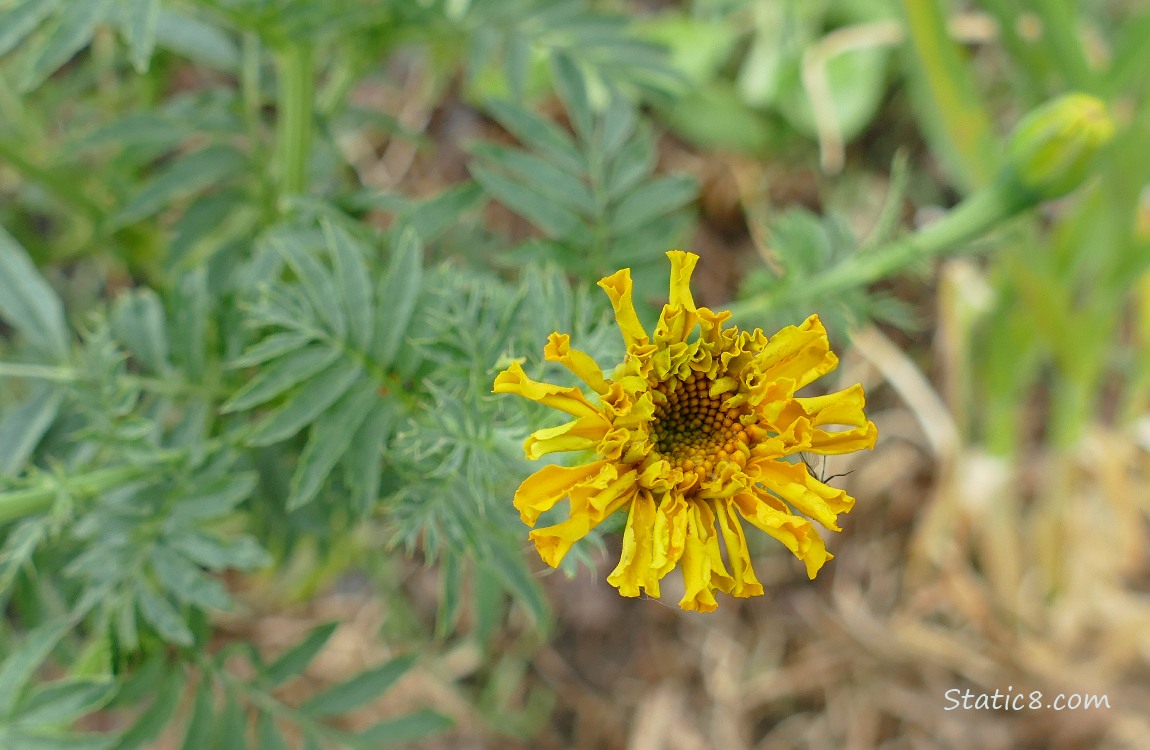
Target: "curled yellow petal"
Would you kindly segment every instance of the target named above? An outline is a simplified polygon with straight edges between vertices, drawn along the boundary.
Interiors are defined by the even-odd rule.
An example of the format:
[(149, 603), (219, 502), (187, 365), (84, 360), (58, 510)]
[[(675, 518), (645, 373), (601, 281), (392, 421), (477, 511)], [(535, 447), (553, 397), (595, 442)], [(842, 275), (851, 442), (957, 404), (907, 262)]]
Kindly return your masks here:
[(544, 350), (544, 359), (561, 363), (599, 394), (607, 393), (609, 386), (601, 369), (590, 356), (582, 351), (571, 349), (570, 344), (570, 337), (566, 334), (552, 333)]
[(687, 535), (687, 525), (688, 505), (684, 495), (670, 492), (663, 496), (657, 508), (653, 533), (653, 546), (652, 569), (656, 577), (660, 579), (674, 568), (682, 556)]
[(601, 416), (601, 412), (594, 406), (588, 402), (580, 390), (574, 387), (564, 387), (536, 381), (527, 376), (518, 362), (512, 362), (510, 366), (495, 378), (493, 393), (513, 393), (528, 399), (565, 412), (577, 417)]
[(806, 519), (771, 506), (766, 500), (749, 492), (736, 495), (733, 500), (740, 514), (751, 524), (781, 542), (798, 558), (804, 562), (809, 578), (813, 579), (821, 567), (834, 556), (825, 549), (825, 544), (811, 523)]
[(649, 338), (639, 319), (635, 310), (632, 295), (632, 282), (629, 268), (625, 268), (599, 281), (598, 285), (608, 294), (627, 348), (630, 351), (637, 347), (649, 345)]
[(744, 531), (733, 500), (720, 500), (714, 502), (715, 513), (727, 552), (734, 583), (730, 593), (737, 597), (748, 597), (762, 595), (765, 591), (756, 577), (751, 564), (750, 555)]
[(653, 536), (656, 508), (656, 503), (649, 492), (640, 491), (631, 504), (623, 537), (621, 556), (617, 566), (607, 579), (610, 584), (616, 587), (622, 596), (637, 597), (643, 589), (649, 595), (656, 598), (660, 596), (659, 579), (652, 574)]
[(602, 519), (611, 513), (607, 508), (615, 508), (619, 497), (629, 497), (635, 492), (637, 473), (634, 469), (616, 476), (603, 485), (588, 483), (574, 487), (570, 493), (572, 515), (583, 514)]
[(696, 527), (696, 532), (704, 542), (704, 548), (707, 555), (707, 562), (712, 588), (728, 593), (734, 589), (734, 580), (724, 562), (719, 542), (719, 535), (716, 531), (716, 520), (713, 507), (710, 503), (702, 502), (695, 502), (694, 508)]
[(810, 419), (812, 426), (820, 426), (830, 424), (845, 425), (856, 427), (864, 426), (867, 421), (864, 411), (865, 403), (865, 395), (861, 384), (856, 384), (843, 390), (816, 397), (796, 398), (795, 402)]
[(528, 535), (534, 542), (541, 559), (551, 567), (557, 567), (575, 543), (586, 535), (607, 517), (630, 502), (637, 491), (633, 484), (630, 490), (616, 497), (600, 512), (573, 512), (572, 516), (561, 523), (531, 531)]
[(753, 463), (754, 478), (797, 510), (832, 531), (840, 531), (837, 521), (838, 514), (848, 512), (854, 506), (854, 499), (843, 490), (826, 485), (810, 475), (806, 466), (801, 463), (792, 464), (781, 461), (753, 461), (747, 465), (750, 471)]
[(835, 369), (839, 360), (830, 349), (826, 331), (816, 315), (812, 315), (799, 326), (788, 326), (771, 338), (757, 359), (763, 373), (768, 380), (790, 379), (794, 381), (796, 390)]
[(540, 515), (550, 509), (560, 500), (568, 495), (574, 487), (591, 484), (603, 487), (618, 475), (615, 467), (606, 461), (599, 461), (589, 464), (570, 467), (549, 464), (525, 479), (515, 493), (513, 503), (515, 508), (520, 511), (521, 520), (529, 526), (534, 526)]
[(588, 450), (595, 448), (608, 432), (611, 425), (597, 415), (593, 417), (585, 417), (555, 427), (538, 430), (527, 438), (523, 445), (526, 457), (530, 460), (536, 460), (544, 455), (556, 452)]
[(656, 342), (661, 345), (685, 344), (698, 321), (693, 312), (677, 306), (665, 305), (661, 312), (655, 335)]
[(689, 282), (700, 256), (693, 253), (673, 250), (666, 253), (671, 263), (671, 269), (669, 289), (669, 305), (679, 307), (694, 313), (696, 308)]
[(714, 611), (718, 605), (713, 593), (716, 587), (713, 577), (724, 576), (726, 572), (719, 557), (717, 539), (713, 528), (707, 530), (700, 512), (701, 506), (693, 506), (688, 514), (688, 528), (681, 563), (685, 592), (679, 603), (680, 607), (686, 610), (704, 612)]
[(868, 421), (864, 426), (841, 432), (828, 432), (821, 430), (815, 430), (810, 441), (810, 451), (821, 454), (844, 454), (863, 449), (874, 449), (877, 439), (877, 429), (873, 422)]

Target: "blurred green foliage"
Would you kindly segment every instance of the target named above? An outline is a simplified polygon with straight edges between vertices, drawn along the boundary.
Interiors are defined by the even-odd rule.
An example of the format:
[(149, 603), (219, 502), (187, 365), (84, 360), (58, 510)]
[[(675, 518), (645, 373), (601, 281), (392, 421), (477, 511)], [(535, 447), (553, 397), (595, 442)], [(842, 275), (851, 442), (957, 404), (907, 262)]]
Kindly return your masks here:
[[(679, 134), (706, 158), (728, 150), (800, 164), (826, 155), (828, 131), (850, 149), (885, 119), (915, 117), (930, 154), (950, 170), (948, 190), (975, 195), (1004, 164), (992, 131), (1053, 94), (1075, 88), (1101, 97), (1122, 113), (1117, 143), (1096, 182), (1052, 211), (1009, 223), (985, 243), (994, 298), (961, 344), (970, 354), (969, 438), (1008, 453), (1020, 444), (1018, 404), (1036, 389), (1051, 389), (1060, 405), (1050, 439), (1069, 442), (1098, 411), (1100, 394), (1118, 382), (1125, 419), (1148, 408), (1149, 350), (1124, 348), (1125, 328), (1150, 341), (1147, 315), (1126, 324), (1129, 305), (1148, 310), (1146, 190), (1150, 168), (1144, 53), (1150, 48), (1150, 15), (1135, 8), (1071, 12), (1069, 4), (981, 2), (981, 10), (1002, 25), (983, 62), (999, 74), (991, 86), (939, 23), (951, 9), (935, 3), (698, 0), (643, 16), (625, 4), (554, 0), (92, 0), (0, 0), (0, 604), (0, 747), (138, 748), (169, 731), (187, 747), (285, 747), (285, 732), (312, 747), (379, 747), (442, 732), (450, 722), (430, 707), (351, 733), (338, 718), (386, 693), (404, 673), (457, 639), (487, 644), (500, 627), (522, 628), (527, 652), (548, 636), (552, 616), (522, 546), (510, 497), (526, 469), (519, 440), (545, 417), (535, 408), (490, 397), (491, 379), (510, 357), (524, 357), (533, 377), (564, 377), (535, 356), (549, 332), (563, 330), (606, 366), (621, 352), (604, 297), (588, 282), (630, 265), (645, 315), (660, 302), (662, 251), (691, 242), (699, 187), (694, 177), (659, 166), (663, 132)], [(253, 575), (291, 603), (358, 569), (396, 609), (396, 623), (424, 617), (404, 593), (396, 562), (411, 554), (437, 566), (440, 584), (434, 628), (406, 627), (403, 653), (295, 707), (274, 691), (307, 668), (335, 630), (323, 625), (270, 664), (250, 643), (219, 644), (212, 617), (237, 605), (227, 581)], [(889, 195), (868, 237), (856, 237), (846, 216), (793, 208), (769, 220), (765, 264), (746, 273), (735, 309), (766, 328), (820, 312), (839, 334), (874, 320), (912, 328), (909, 302), (842, 271), (899, 246), (909, 186), (924, 181), (922, 163), (902, 156), (891, 170)], [(366, 173), (362, 153), (397, 144), (425, 160), (453, 141), (449, 117), (460, 108), (470, 116), (463, 176), (381, 186)], [(491, 652), (468, 694), (497, 731), (528, 736), (546, 716), (546, 695), (513, 706), (506, 683), (524, 671), (524, 651)], [(123, 715), (116, 732), (79, 732), (75, 720), (97, 710)], [(1037, 40), (1018, 36), (1021, 12), (1041, 18), (1047, 35)], [(1082, 26), (1103, 43), (1103, 60), (1073, 32)], [(830, 295), (809, 292), (827, 279), (846, 278)], [(585, 561), (599, 534), (571, 556)], [(903, 262), (881, 275), (921, 268)]]

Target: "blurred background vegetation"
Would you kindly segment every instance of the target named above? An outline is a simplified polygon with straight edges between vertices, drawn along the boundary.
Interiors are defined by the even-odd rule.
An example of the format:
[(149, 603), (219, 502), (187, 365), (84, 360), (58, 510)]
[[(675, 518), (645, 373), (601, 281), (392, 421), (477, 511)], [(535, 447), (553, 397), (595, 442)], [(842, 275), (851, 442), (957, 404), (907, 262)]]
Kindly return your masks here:
[[(1150, 8), (1133, 0), (681, 0), (0, 0), (0, 748), (66, 748), (891, 748), (1145, 748), (1150, 700), (1150, 148)], [(619, 540), (610, 530), (579, 544), (562, 576), (543, 577), (510, 501), (527, 468), (519, 441), (547, 415), (490, 395), (492, 376), (513, 356), (542, 377), (541, 344), (557, 329), (607, 366), (622, 350), (595, 279), (629, 265), (644, 315), (652, 318), (666, 284), (663, 251), (675, 247), (699, 252), (698, 298), (768, 332), (819, 312), (843, 358), (837, 385), (863, 382), (881, 438), (876, 452), (819, 466), (861, 501), (830, 547), (838, 558), (812, 583), (781, 548), (753, 549), (767, 596), (694, 617), (649, 600), (622, 600), (603, 580)], [(1103, 100), (1117, 128), (1075, 191), (1020, 188), (1007, 134), (1028, 111), (1071, 90)], [(1085, 711), (945, 711), (944, 691), (1008, 689), (1108, 696), (1110, 708)]]

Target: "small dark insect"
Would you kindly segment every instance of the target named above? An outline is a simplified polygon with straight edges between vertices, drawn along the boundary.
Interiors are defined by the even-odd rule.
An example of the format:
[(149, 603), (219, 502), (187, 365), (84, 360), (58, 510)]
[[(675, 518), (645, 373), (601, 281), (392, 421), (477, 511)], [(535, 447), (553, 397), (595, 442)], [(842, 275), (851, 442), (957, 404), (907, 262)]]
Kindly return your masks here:
[(852, 474), (853, 470), (829, 476), (826, 476), (826, 455), (821, 455), (821, 462), (819, 470), (817, 472), (813, 464), (814, 460), (808, 453), (800, 452), (799, 457), (810, 473), (814, 477), (823, 483), (828, 483), (832, 480)]

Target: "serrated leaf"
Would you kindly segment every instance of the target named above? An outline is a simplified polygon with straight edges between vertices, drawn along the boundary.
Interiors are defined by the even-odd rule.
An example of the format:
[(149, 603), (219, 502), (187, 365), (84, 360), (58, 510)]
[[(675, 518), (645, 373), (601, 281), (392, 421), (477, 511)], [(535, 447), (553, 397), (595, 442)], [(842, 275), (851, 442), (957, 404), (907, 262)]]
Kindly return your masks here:
[(357, 432), (344, 459), (344, 465), (348, 484), (353, 494), (352, 507), (362, 516), (369, 514), (374, 507), (379, 495), (385, 444), (391, 433), (395, 418), (395, 407), (392, 402), (384, 400), (377, 403)]
[(186, 531), (167, 538), (167, 543), (185, 555), (194, 562), (212, 571), (218, 571), (230, 568), (246, 571), (267, 567), (271, 562), (271, 558), (253, 537), (245, 535), (239, 536), (226, 542), (200, 531)]
[(377, 698), (395, 683), (415, 664), (416, 658), (411, 655), (396, 658), (379, 667), (361, 673), (345, 683), (335, 686), (305, 702), (299, 710), (307, 715), (319, 718), (344, 714)]
[(215, 480), (206, 486), (197, 488), (191, 491), (188, 498), (181, 501), (169, 515), (175, 525), (190, 521), (197, 521), (220, 517), (232, 511), (236, 505), (251, 495), (259, 478), (255, 472), (240, 472)]
[(540, 117), (522, 108), (512, 104), (495, 100), (487, 103), (486, 109), (500, 124), (525, 144), (537, 151), (554, 164), (575, 173), (585, 172), (587, 166), (585, 159), (570, 137), (555, 125)]
[(114, 632), (120, 650), (128, 653), (135, 652), (139, 646), (139, 634), (135, 602), (129, 596), (123, 596), (114, 606)]
[(524, 94), (526, 82), (531, 62), (531, 43), (524, 35), (517, 33), (509, 33), (505, 39), (505, 48), (503, 66), (511, 96), (517, 100), (521, 100)]
[(314, 498), (337, 463), (346, 452), (356, 432), (369, 414), (372, 404), (380, 398), (377, 387), (372, 379), (364, 378), (348, 389), (346, 393), (316, 420), (292, 478), (287, 510), (291, 511), (309, 502)]
[(212, 145), (181, 157), (165, 167), (132, 196), (126, 205), (108, 220), (109, 229), (117, 229), (134, 223), (158, 213), (176, 201), (185, 198), (217, 184), (239, 173), (246, 168), (246, 158), (232, 146)]
[(590, 216), (596, 214), (596, 205), (589, 188), (577, 177), (537, 157), (522, 151), (492, 144), (479, 143), (472, 146), (473, 153), (492, 165), (511, 175), (516, 182), (574, 213)]
[(162, 588), (181, 602), (210, 609), (225, 610), (230, 609), (231, 599), (220, 582), (210, 577), (172, 548), (158, 544), (153, 550), (151, 557), (152, 566), (158, 581)]
[(633, 140), (623, 147), (618, 156), (609, 164), (606, 185), (608, 199), (613, 202), (625, 197), (638, 184), (652, 173), (655, 165), (655, 153), (651, 140), (644, 136)]
[(33, 397), (6, 414), (0, 422), (0, 475), (15, 476), (22, 470), (43, 436), (55, 421), (63, 399), (63, 390), (47, 385), (36, 388)]
[(634, 134), (637, 120), (634, 107), (627, 101), (621, 97), (615, 95), (611, 100), (603, 116), (600, 135), (600, 147), (603, 155), (607, 160), (611, 161), (628, 140)]
[(557, 90), (575, 130), (584, 143), (592, 143), (594, 132), (592, 113), (584, 76), (570, 55), (560, 50), (555, 50), (551, 57), (551, 66)]
[(278, 283), (270, 284), (265, 281), (260, 284), (260, 295), (251, 307), (250, 318), (253, 324), (258, 324), (303, 332), (319, 339), (327, 338), (304, 292), (297, 285)]
[(108, 707), (112, 709), (119, 708), (135, 708), (141, 703), (156, 694), (169, 666), (166, 660), (166, 656), (160, 653), (145, 657), (142, 664), (137, 665), (123, 680), (120, 689)]
[(380, 722), (359, 733), (358, 738), (374, 743), (389, 743), (411, 742), (423, 739), (447, 730), (453, 726), (452, 720), (443, 714), (427, 709), (421, 709), (406, 715)]
[(287, 750), (287, 744), (275, 723), (275, 717), (269, 713), (262, 713), (257, 723), (257, 747), (261, 750)]
[(18, 45), (55, 11), (61, 0), (24, 0), (0, 12), (0, 57), (4, 56)]
[(344, 228), (325, 219), (323, 226), (325, 237), (332, 257), (339, 294), (344, 306), (344, 314), (349, 323), (350, 341), (358, 350), (366, 351), (373, 340), (375, 304), (369, 271), (364, 261), (365, 252), (361, 245), (352, 238)]
[(523, 184), (502, 175), (475, 161), (467, 166), (473, 178), (491, 195), (506, 207), (527, 219), (551, 237), (565, 237), (573, 234), (582, 226), (578, 216), (566, 208), (556, 205), (546, 197), (538, 194)]
[(422, 282), (422, 261), (423, 247), (419, 237), (409, 226), (397, 234), (393, 241), (390, 261), (387, 273), (381, 280), (381, 285), (377, 295), (376, 328), (372, 349), (376, 363), (383, 370), (389, 370), (408, 331), (408, 326), (421, 290)]
[(156, 34), (161, 6), (160, 0), (127, 0), (122, 10), (122, 31), (128, 46), (132, 63), (137, 72), (142, 74), (148, 71), (156, 40)]
[(120, 149), (145, 147), (150, 151), (158, 153), (175, 147), (196, 131), (195, 123), (169, 112), (151, 110), (142, 112), (132, 112), (99, 126), (71, 143), (70, 151), (78, 155), (97, 148), (112, 146)]
[(112, 329), (117, 338), (146, 368), (155, 373), (164, 373), (170, 369), (166, 322), (163, 307), (156, 293), (146, 287), (136, 289), (120, 296), (113, 304), (110, 317)]
[(342, 339), (347, 330), (347, 322), (344, 311), (340, 309), (338, 292), (330, 271), (299, 243), (296, 238), (280, 236), (270, 240), (271, 245), (281, 256), (296, 275), (297, 279), (312, 307), (336, 337)]
[(165, 677), (147, 710), (141, 713), (135, 725), (124, 733), (114, 747), (114, 750), (137, 750), (154, 740), (172, 721), (184, 687), (186, 678), (182, 668), (177, 667)]
[(497, 576), (485, 574), (486, 569), (480, 569), (472, 579), (473, 633), (478, 643), (489, 643), (493, 632), (505, 614), (505, 588)]
[(35, 89), (90, 42), (96, 27), (106, 18), (111, 7), (111, 0), (88, 0), (84, 2), (73, 2), (64, 4), (43, 43), (31, 58), (20, 83), (20, 90), (26, 93)]
[(157, 45), (195, 61), (224, 72), (234, 72), (238, 70), (241, 56), (239, 49), (227, 33), (191, 15), (169, 8), (162, 8), (156, 27), (156, 41)]
[(269, 445), (289, 438), (314, 421), (358, 380), (363, 372), (363, 366), (358, 362), (345, 358), (339, 358), (331, 367), (310, 379), (284, 401), (282, 405), (256, 424), (246, 441), (251, 445)]
[(14, 731), (5, 735), (0, 735), (0, 740), (5, 743), (2, 747), (23, 750), (108, 750), (116, 738), (104, 735), (49, 732), (39, 733)]
[(103, 706), (114, 694), (120, 685), (110, 681), (85, 679), (81, 680), (60, 680), (38, 686), (19, 707), (17, 725), (29, 728), (52, 726), (67, 726), (80, 717)]
[[(214, 191), (201, 194), (192, 199), (172, 226), (170, 242), (164, 264), (167, 269), (192, 268), (203, 268), (207, 262), (224, 251), (240, 232), (246, 233), (246, 223), (240, 223), (244, 217), (253, 216), (254, 209), (249, 203), (247, 190), (234, 186), (222, 186)], [(239, 277), (228, 280), (234, 284)]]
[(160, 637), (169, 642), (181, 646), (191, 646), (194, 640), (193, 635), (183, 618), (171, 603), (165, 597), (154, 592), (146, 586), (138, 586), (137, 590), (137, 603), (141, 614), (146, 622), (152, 626)]
[(454, 631), (459, 616), (462, 585), (462, 571), (459, 556), (448, 551), (441, 557), (440, 568), (440, 597), (436, 615), (436, 636), (444, 638)]
[(179, 274), (170, 299), (170, 308), (172, 312), (172, 332), (171, 339), (173, 359), (182, 364), (185, 377), (195, 383), (203, 376), (206, 364), (207, 334), (211, 304), (206, 267), (198, 267)]
[(454, 185), (433, 198), (420, 203), (406, 214), (406, 222), (425, 243), (433, 242), (449, 228), (458, 224), (462, 215), (477, 208), (485, 198), (485, 194), (479, 185), (469, 180)]
[(246, 368), (259, 365), (297, 350), (314, 341), (314, 337), (310, 334), (293, 331), (276, 332), (251, 346), (239, 357), (228, 363), (227, 368), (232, 369)]
[(51, 519), (44, 517), (32, 517), (24, 520), (8, 531), (0, 552), (0, 610), (6, 606), (8, 596), (12, 594), (11, 585), (16, 576), (23, 567), (28, 564), (36, 550), (48, 538)]
[(537, 580), (528, 570), (523, 559), (512, 547), (492, 543), (489, 548), (489, 553), (480, 560), (481, 567), (490, 572), (524, 609), (539, 629), (545, 629), (549, 624), (550, 617), (547, 603)]
[(208, 675), (204, 674), (198, 687), (194, 703), (187, 724), (182, 750), (200, 750), (211, 747), (210, 743), (212, 731), (215, 727), (213, 713), (214, 713), (212, 684)]
[(683, 175), (674, 175), (659, 178), (641, 186), (622, 199), (614, 211), (611, 225), (614, 232), (620, 234), (636, 229), (649, 222), (681, 207), (695, 198), (697, 194), (697, 187), (693, 178)]
[(224, 708), (216, 735), (215, 750), (249, 750), (247, 739), (247, 720), (246, 713), (238, 697), (229, 690), (225, 695)]
[(304, 640), (290, 649), (265, 668), (260, 683), (263, 688), (270, 691), (301, 673), (322, 649), (339, 626), (339, 622), (331, 622), (317, 627), (310, 631)]
[(25, 251), (15, 239), (0, 226), (0, 316), (25, 337), (30, 345), (55, 361), (66, 359), (69, 347), (69, 334), (65, 321), (62, 303), (52, 288), (39, 273)]
[(339, 351), (326, 346), (315, 345), (291, 352), (276, 360), (228, 400), (221, 408), (221, 412), (228, 413), (245, 410), (272, 400), (316, 374), (339, 358)]
[(24, 689), (35, 671), (49, 655), (68, 629), (68, 622), (53, 621), (44, 624), (31, 631), (16, 649), (0, 664), (0, 717), (10, 715)]

